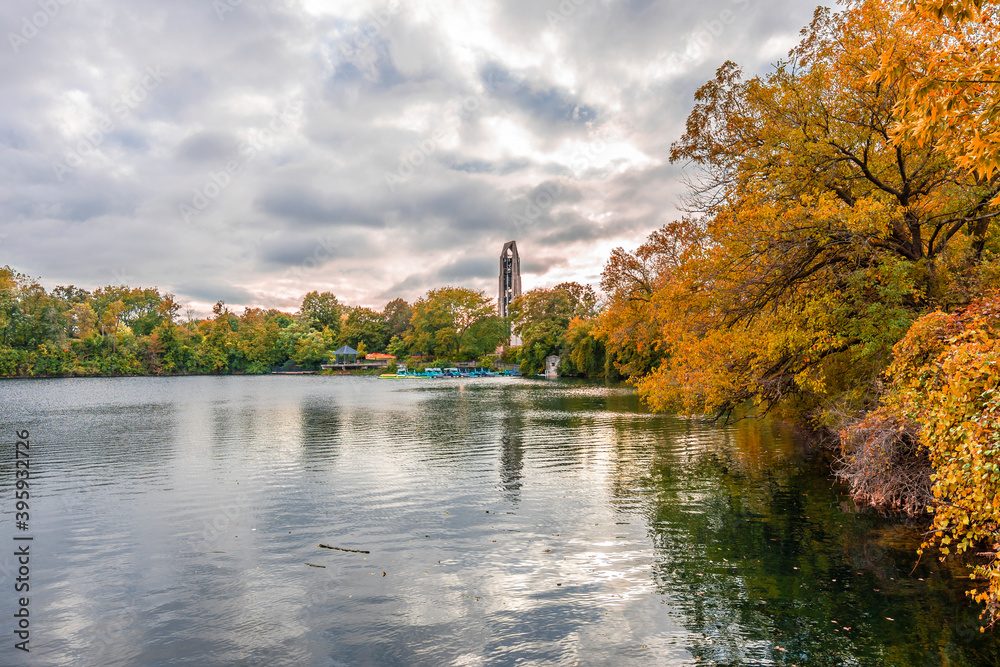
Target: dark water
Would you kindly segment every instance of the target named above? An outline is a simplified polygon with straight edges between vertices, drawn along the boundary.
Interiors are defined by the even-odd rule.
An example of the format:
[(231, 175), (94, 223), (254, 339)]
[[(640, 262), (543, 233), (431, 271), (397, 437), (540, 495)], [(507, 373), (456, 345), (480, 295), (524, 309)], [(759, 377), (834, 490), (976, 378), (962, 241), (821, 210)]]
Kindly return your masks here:
[[(504, 665), (517, 663), (611, 665), (759, 664), (840, 665), (1000, 665), (1000, 642), (979, 634), (976, 610), (963, 598), (963, 582), (931, 561), (915, 565), (915, 532), (852, 509), (818, 464), (802, 460), (802, 443), (776, 425), (748, 422), (722, 427), (645, 413), (627, 389), (515, 380), (392, 382), (373, 378), (275, 377), (0, 381), (2, 554), (0, 665)], [(13, 444), (15, 428), (31, 430), (31, 659), (13, 650)], [(318, 543), (371, 551), (369, 555), (319, 549)]]

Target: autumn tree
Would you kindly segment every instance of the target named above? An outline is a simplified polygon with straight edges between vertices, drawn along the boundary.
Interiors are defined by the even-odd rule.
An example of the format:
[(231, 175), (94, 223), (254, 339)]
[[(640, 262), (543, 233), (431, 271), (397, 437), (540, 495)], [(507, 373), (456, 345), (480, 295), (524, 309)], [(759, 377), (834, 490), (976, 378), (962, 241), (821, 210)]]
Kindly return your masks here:
[(652, 233), (633, 253), (619, 247), (614, 250), (603, 271), (601, 287), (609, 300), (595, 327), (594, 335), (601, 339), (619, 372), (628, 377), (638, 378), (648, 374), (663, 361), (666, 348), (666, 339), (662, 331), (676, 319), (669, 311), (671, 306), (687, 308), (693, 304), (690, 298), (670, 298), (684, 283), (683, 272), (688, 271), (703, 251), (704, 227), (695, 220), (687, 219), (667, 224)]
[[(794, 405), (824, 421), (852, 406), (863, 405), (894, 344), (918, 315), (936, 307), (951, 308), (967, 303), (989, 276), (987, 246), (993, 241), (991, 203), (998, 188), (970, 174), (932, 145), (893, 138), (900, 88), (869, 78), (882, 66), (882, 55), (909, 30), (898, 13), (878, 2), (862, 2), (839, 13), (821, 8), (790, 57), (765, 76), (746, 79), (734, 63), (727, 63), (699, 91), (683, 137), (671, 149), (671, 159), (693, 165), (697, 183), (688, 202), (700, 221), (703, 238), (667, 280), (651, 289), (652, 317), (642, 318), (642, 307), (622, 322), (653, 321), (652, 348), (663, 361), (637, 382), (643, 394), (655, 407), (726, 413), (745, 403)], [(617, 328), (611, 325), (608, 340), (612, 349)]]
[[(850, 490), (864, 501), (873, 489), (879, 501), (899, 488), (900, 478), (907, 480), (907, 471), (916, 469), (924, 472), (919, 497), (924, 505), (908, 508), (914, 514), (928, 509), (934, 517), (924, 548), (935, 548), (943, 558), (961, 556), (972, 560), (972, 578), (979, 584), (969, 593), (984, 606), (984, 616), (992, 626), (1000, 617), (1000, 377), (995, 370), (1000, 363), (1000, 299), (995, 293), (954, 314), (936, 311), (919, 319), (894, 349), (893, 361), (886, 374), (887, 389), (877, 409), (841, 433)], [(879, 470), (869, 475), (856, 475), (858, 464), (867, 465), (874, 444), (878, 452)], [(909, 464), (885, 458), (909, 455)], [(913, 493), (897, 498), (906, 503)], [(930, 469), (919, 464), (926, 461)]]
[(899, 144), (912, 141), (939, 149), (983, 183), (995, 182), (1000, 168), (1000, 20), (1000, 3), (990, 0), (898, 0), (896, 6), (909, 29), (883, 53), (881, 68), (871, 75), (872, 80), (900, 87), (901, 93), (894, 108), (899, 121), (890, 129)]

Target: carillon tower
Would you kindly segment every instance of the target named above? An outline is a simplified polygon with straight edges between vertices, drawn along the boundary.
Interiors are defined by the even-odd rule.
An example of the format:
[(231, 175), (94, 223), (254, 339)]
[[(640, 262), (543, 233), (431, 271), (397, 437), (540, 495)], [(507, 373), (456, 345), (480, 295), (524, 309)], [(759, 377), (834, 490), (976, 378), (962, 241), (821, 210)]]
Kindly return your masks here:
[(506, 318), (509, 314), (509, 307), (515, 298), (521, 295), (521, 282), (519, 257), (515, 241), (509, 241), (503, 247), (500, 257), (499, 292), (498, 308), (500, 316)]
[[(500, 270), (499, 275), (498, 311), (500, 316), (506, 319), (509, 315), (509, 305), (522, 293), (520, 269), (520, 262), (516, 242), (512, 240), (505, 244), (501, 252), (499, 266)], [(520, 341), (516, 336), (512, 336), (510, 344), (515, 346), (520, 345)]]

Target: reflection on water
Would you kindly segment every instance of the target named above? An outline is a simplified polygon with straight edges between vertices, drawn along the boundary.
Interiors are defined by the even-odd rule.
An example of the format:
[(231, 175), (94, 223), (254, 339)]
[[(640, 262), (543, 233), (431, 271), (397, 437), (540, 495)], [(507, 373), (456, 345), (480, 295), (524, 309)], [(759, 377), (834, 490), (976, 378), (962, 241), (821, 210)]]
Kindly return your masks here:
[[(771, 423), (747, 422), (724, 426), (647, 414), (627, 389), (522, 380), (385, 382), (367, 378), (263, 377), (24, 381), (0, 382), (0, 418), (10, 443), (15, 428), (32, 431), (32, 662), (0, 647), (0, 664), (65, 665), (267, 664), (328, 665), (628, 664), (1000, 665), (998, 640), (979, 635), (975, 610), (962, 598), (964, 583), (932, 561), (914, 566), (915, 530), (854, 510), (818, 464), (803, 459), (797, 436)], [(9, 456), (0, 461), (0, 496), (11, 499), (14, 474)], [(6, 501), (0, 538), (10, 545), (13, 505)], [(3, 590), (11, 591), (12, 558), (3, 557)], [(319, 543), (371, 551), (366, 555), (317, 548)]]

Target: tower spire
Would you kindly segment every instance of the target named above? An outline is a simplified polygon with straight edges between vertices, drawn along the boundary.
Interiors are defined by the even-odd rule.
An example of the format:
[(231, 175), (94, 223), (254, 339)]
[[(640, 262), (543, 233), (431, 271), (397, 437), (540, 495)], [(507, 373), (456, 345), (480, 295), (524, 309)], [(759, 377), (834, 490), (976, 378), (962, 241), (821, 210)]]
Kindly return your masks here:
[[(504, 245), (500, 255), (499, 271), (498, 314), (505, 319), (509, 316), (509, 306), (522, 292), (520, 269), (520, 261), (516, 243), (513, 239)], [(519, 345), (520, 341), (513, 336), (510, 345)]]

